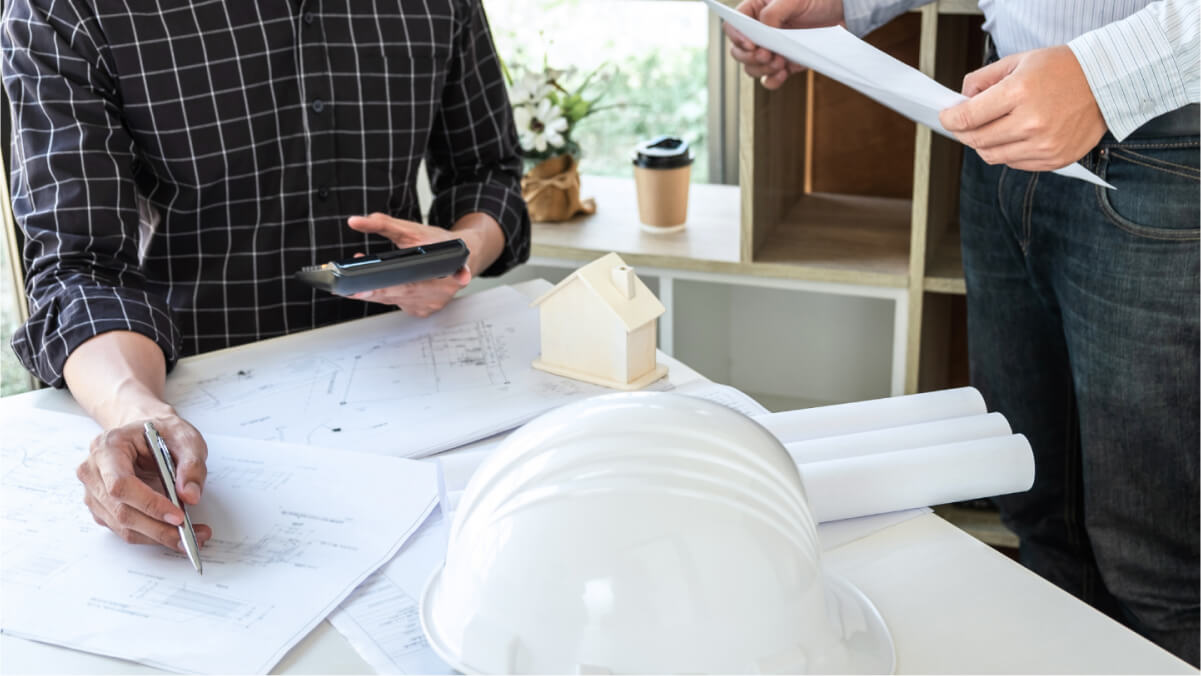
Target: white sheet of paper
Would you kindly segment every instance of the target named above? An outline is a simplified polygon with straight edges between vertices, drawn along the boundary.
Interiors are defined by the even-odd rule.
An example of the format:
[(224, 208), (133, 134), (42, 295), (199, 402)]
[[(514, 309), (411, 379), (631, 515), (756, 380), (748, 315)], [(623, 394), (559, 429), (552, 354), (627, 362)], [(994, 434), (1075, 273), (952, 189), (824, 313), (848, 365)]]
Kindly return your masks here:
[[(940, 111), (968, 99), (853, 35), (841, 26), (809, 29), (779, 29), (770, 27), (715, 0), (705, 0), (717, 15), (755, 43), (792, 61), (835, 79), (918, 123), (923, 124), (945, 137), (955, 139), (941, 124), (938, 117)], [(1076, 162), (1053, 172), (1109, 188), (1113, 187)]]
[(784, 444), (796, 463), (801, 464), (888, 452), (1012, 434), (1010, 426), (1004, 416), (996, 412), (988, 414), (969, 416), (870, 431), (789, 443)]
[(1034, 480), (1034, 462), (1030, 444), (1021, 434), (832, 460), (798, 465), (814, 519), (825, 522), (1029, 490)]
[(436, 509), (417, 532), (391, 561), (365, 581), (329, 618), (334, 627), (344, 635), (363, 659), (379, 673), (430, 674), (450, 674), (454, 671), (433, 652), (424, 636), (419, 617), (420, 600), (426, 581), (442, 562), (446, 551), (445, 526), (440, 510)]
[(932, 511), (929, 507), (922, 507), (893, 512), (819, 523), (817, 529), (817, 533), (822, 551), (829, 551), (848, 543), (889, 527)]
[(754, 417), (786, 445), (817, 439), (900, 427), (933, 421), (954, 419), (965, 416), (984, 415), (987, 411), (983, 398), (975, 388), (966, 387), (938, 391), (766, 414)]
[(265, 341), (182, 364), (167, 379), (167, 399), (204, 434), (215, 433), (410, 457), (422, 457), (511, 429), (550, 409), (582, 398), (613, 391), (545, 373), (529, 366), (540, 352), (538, 315), (527, 297), (509, 287), (499, 287), (461, 298), (427, 320), (391, 313), (288, 336), (286, 342)]
[(748, 416), (754, 416), (769, 413), (768, 409), (747, 394), (733, 387), (706, 380), (699, 380), (677, 387), (674, 392), (680, 394), (701, 398), (720, 404)]
[(371, 573), (391, 558), (437, 504), (436, 468), (430, 463), (208, 435), (208, 475), (202, 504), (188, 509), (194, 522), (211, 525), (215, 536), (200, 550), (205, 574), (197, 575), (185, 555), (157, 546), (132, 546), (94, 522), (83, 503), (75, 469), (99, 428), (87, 418), (38, 410), (0, 413), (3, 502), (0, 515), (0, 632), (183, 672), (266, 673)]

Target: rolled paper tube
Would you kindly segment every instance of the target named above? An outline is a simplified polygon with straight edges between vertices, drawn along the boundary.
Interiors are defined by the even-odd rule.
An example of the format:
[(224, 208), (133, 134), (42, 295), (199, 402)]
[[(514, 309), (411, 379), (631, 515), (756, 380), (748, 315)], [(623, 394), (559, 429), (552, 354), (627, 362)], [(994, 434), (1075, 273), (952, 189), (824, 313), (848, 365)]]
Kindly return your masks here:
[(966, 387), (939, 391), (761, 415), (754, 418), (785, 444), (833, 436), (851, 434), (953, 418), (986, 414), (987, 410), (983, 398), (975, 388)]
[(971, 440), (1012, 435), (1012, 429), (1003, 415), (995, 413), (969, 416), (870, 431), (789, 443), (784, 445), (796, 463), (801, 464), (926, 447)]
[(1025, 437), (1020, 434), (804, 464), (799, 467), (812, 513), (818, 523), (1024, 491), (1031, 487), (1034, 479), (1034, 463), (1031, 448)]

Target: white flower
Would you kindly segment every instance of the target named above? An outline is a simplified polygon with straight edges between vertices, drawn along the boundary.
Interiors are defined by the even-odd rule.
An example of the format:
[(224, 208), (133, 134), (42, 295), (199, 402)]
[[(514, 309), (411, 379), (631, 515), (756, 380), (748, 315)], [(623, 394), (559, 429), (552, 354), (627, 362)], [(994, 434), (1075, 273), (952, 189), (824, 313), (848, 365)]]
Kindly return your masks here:
[(541, 74), (533, 73), (527, 73), (514, 84), (510, 91), (511, 101), (514, 106), (519, 106), (529, 104), (535, 104), (546, 97), (551, 89), (549, 82)]
[(568, 122), (558, 107), (548, 99), (543, 99), (535, 106), (531, 103), (514, 107), (514, 119), (519, 135), (520, 146), (527, 151), (544, 152), (549, 149), (556, 150), (565, 144), (564, 132), (568, 131)]

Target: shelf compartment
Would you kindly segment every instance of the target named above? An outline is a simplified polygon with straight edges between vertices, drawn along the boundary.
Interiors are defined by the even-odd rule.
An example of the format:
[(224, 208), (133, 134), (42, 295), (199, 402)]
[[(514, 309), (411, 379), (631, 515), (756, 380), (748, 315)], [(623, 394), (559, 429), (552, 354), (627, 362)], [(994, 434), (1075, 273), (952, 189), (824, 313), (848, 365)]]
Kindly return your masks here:
[[(740, 174), (743, 189), (741, 261), (768, 274), (851, 284), (900, 287), (909, 285), (910, 250), (916, 126), (904, 117), (834, 81), (812, 72), (789, 79), (781, 89), (771, 92), (745, 76), (742, 81), (740, 130), (742, 159)], [(904, 14), (870, 35), (868, 41), (906, 63), (917, 65), (921, 22), (918, 14)]]
[(768, 229), (754, 257), (755, 266), (794, 266), (807, 269), (813, 277), (830, 281), (904, 287), (908, 282), (911, 200), (907, 199), (822, 193), (800, 195), (781, 220)]
[(928, 391), (965, 386), (969, 384), (969, 370), (966, 297), (962, 295), (926, 292), (923, 298), (923, 312), (921, 320), (920, 357), (918, 391)]

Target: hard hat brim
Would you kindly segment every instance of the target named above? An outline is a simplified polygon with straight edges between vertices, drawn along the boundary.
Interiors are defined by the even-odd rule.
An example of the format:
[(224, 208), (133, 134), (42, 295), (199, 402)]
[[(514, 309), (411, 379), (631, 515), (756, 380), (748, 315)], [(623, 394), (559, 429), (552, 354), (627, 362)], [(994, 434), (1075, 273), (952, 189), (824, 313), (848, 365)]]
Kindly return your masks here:
[[(844, 649), (833, 651), (821, 665), (814, 665), (814, 672), (836, 674), (894, 674), (896, 665), (895, 648), (891, 633), (879, 611), (863, 592), (843, 577), (827, 573), (823, 579), (826, 596), (826, 608), (831, 631)], [(419, 617), (423, 631), (430, 646), (441, 659), (457, 671), (466, 674), (487, 672), (463, 663), (455, 650), (451, 649), (433, 617), (433, 607), (441, 582), (443, 566), (439, 566), (427, 582), (420, 601)]]

